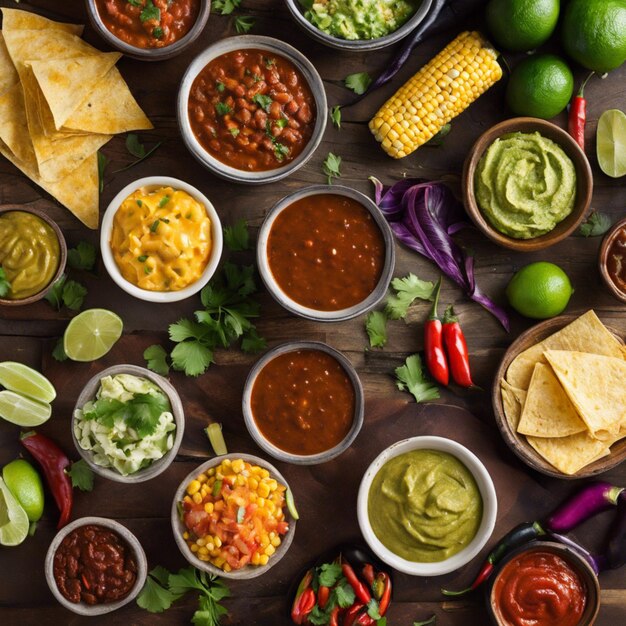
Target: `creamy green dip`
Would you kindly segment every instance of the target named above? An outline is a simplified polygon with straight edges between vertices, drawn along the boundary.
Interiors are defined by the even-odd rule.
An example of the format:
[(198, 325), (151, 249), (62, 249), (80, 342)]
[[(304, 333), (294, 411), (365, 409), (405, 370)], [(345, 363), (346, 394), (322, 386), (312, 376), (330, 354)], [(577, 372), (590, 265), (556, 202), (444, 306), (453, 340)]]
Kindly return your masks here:
[(482, 517), (482, 499), (473, 475), (456, 457), (444, 452), (423, 449), (405, 453), (393, 458), (383, 465), (373, 480), (368, 497), (368, 514), (373, 531), (381, 542), (393, 553), (409, 561), (420, 562), (440, 562), (456, 554), (468, 545), (477, 533)]
[(515, 133), (502, 136), (491, 144), (479, 162), (475, 176), (475, 191), (477, 203), (485, 217), (497, 231), (514, 238), (527, 239), (548, 233), (573, 211), (576, 195), (576, 173), (572, 161), (555, 142), (536, 133)]
[(415, 12), (421, 2), (414, 0), (300, 0), (306, 9), (304, 17), (322, 31), (332, 36), (350, 40), (366, 40), (380, 38), (393, 32), (405, 23)]

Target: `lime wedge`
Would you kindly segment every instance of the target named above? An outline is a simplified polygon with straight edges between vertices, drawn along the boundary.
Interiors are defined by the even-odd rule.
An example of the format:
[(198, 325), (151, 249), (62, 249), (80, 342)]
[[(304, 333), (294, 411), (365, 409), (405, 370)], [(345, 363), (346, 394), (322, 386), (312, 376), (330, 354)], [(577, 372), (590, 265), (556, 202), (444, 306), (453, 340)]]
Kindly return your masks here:
[(86, 362), (93, 361), (102, 357), (107, 353), (121, 336), (123, 329), (123, 323), (120, 317), (111, 311), (103, 309), (88, 309), (73, 318), (66, 329), (63, 339), (63, 345), (65, 352), (69, 358), (75, 361)]
[(40, 402), (49, 403), (53, 401), (56, 396), (56, 392), (50, 381), (40, 373), (32, 368), (21, 363), (9, 361), (0, 363), (0, 384), (9, 390), (20, 393)]
[(38, 402), (12, 391), (5, 390), (0, 392), (0, 416), (6, 420), (22, 427), (35, 427), (39, 426), (48, 420), (51, 415), (51, 405)]
[(605, 111), (600, 117), (597, 126), (597, 156), (599, 165), (603, 172), (607, 175), (614, 178), (618, 178), (626, 175), (626, 115), (622, 111), (615, 109)]
[(211, 423), (206, 429), (207, 436), (214, 451), (217, 456), (227, 454), (227, 449), (224, 437), (222, 431), (222, 425), (219, 423)]
[(288, 510), (291, 516), (294, 520), (298, 520), (299, 516), (298, 512), (295, 506), (293, 495), (290, 489), (287, 489), (286, 492), (285, 497)]
[(11, 462), (4, 467), (2, 471), (2, 476), (6, 485), (26, 512), (30, 522), (36, 522), (41, 518), (44, 508), (44, 495), (43, 486), (41, 478), (33, 466), (25, 460), (18, 459)]
[(6, 546), (14, 546), (22, 543), (28, 534), (29, 526), (28, 516), (25, 511), (0, 477), (0, 544)]

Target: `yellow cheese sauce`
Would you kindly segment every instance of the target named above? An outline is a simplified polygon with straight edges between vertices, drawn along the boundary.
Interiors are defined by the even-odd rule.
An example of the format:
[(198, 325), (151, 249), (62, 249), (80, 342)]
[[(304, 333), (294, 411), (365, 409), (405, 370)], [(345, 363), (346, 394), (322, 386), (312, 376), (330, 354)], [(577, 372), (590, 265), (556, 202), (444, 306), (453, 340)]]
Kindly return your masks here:
[(51, 282), (57, 271), (60, 260), (60, 244), (57, 236), (52, 227), (36, 215), (22, 211), (10, 211), (0, 215), (0, 263), (11, 286), (7, 298), (16, 300), (23, 299), (40, 292)]
[(181, 290), (199, 279), (208, 263), (212, 249), (211, 222), (203, 205), (185, 192), (168, 187), (150, 191), (140, 188), (124, 200), (114, 216), (110, 245), (114, 259), (123, 277), (128, 281), (142, 289), (163, 292)]

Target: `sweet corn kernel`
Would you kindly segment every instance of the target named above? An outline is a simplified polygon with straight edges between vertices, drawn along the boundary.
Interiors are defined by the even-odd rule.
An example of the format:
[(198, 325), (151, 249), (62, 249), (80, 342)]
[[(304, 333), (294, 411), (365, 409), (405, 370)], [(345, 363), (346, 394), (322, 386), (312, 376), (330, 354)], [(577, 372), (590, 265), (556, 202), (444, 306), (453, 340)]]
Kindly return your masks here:
[(258, 490), (258, 495), (264, 498), (268, 498), (268, 497), (270, 493), (270, 489), (268, 484), (264, 482), (263, 482), (261, 483), (260, 483), (257, 492)]
[(206, 546), (205, 547), (207, 551), (208, 552), (212, 552), (215, 548), (214, 544), (211, 542), (207, 542)]
[(202, 496), (200, 493), (196, 491), (193, 495), (192, 498), (193, 502), (197, 504), (200, 504), (202, 501)]
[(197, 477), (197, 480), (201, 483), (205, 483), (208, 479), (208, 478), (205, 472)]
[(275, 513), (276, 507), (275, 503), (271, 500), (266, 500), (265, 507), (269, 512), (271, 514)]
[(210, 477), (214, 476), (216, 472), (215, 468), (211, 468), (207, 470), (206, 474)]
[(209, 557), (206, 555), (200, 555), (199, 553), (198, 558), (202, 561), (209, 561)]
[(201, 537), (196, 540), (196, 544), (199, 546), (203, 546), (206, 544), (206, 540), (205, 539)]
[(281, 540), (278, 536), (271, 538), (270, 542), (272, 546), (277, 547), (281, 544)]
[(206, 484), (205, 484), (201, 486), (200, 493), (203, 499), (204, 498), (210, 493), (210, 491)]
[(192, 544), (190, 547), (190, 548), (193, 553), (197, 553), (199, 549), (199, 546), (195, 544)]
[(188, 532), (184, 532), (183, 534), (183, 538), (186, 540), (190, 539), (189, 538), (189, 534)]
[(251, 564), (254, 565), (259, 565), (260, 563), (260, 557), (261, 555), (257, 552), (256, 552), (252, 555), (251, 560)]
[(214, 504), (212, 502), (208, 502), (204, 504), (204, 508), (205, 512), (209, 514), (213, 512), (214, 508)]
[(269, 478), (270, 474), (270, 472), (266, 469), (262, 468), (261, 471), (261, 476), (264, 478)]
[(269, 560), (269, 556), (266, 554), (262, 554), (259, 558), (259, 565), (267, 565), (267, 564)]
[(200, 490), (201, 486), (200, 482), (197, 480), (192, 480), (188, 486), (187, 488), (187, 492), (191, 497), (195, 494)]
[(216, 567), (220, 567), (220, 569), (225, 562), (225, 558), (223, 557), (219, 557), (215, 559), (214, 558), (213, 562)]
[(260, 545), (262, 549), (264, 549), (269, 545), (270, 541), (269, 537), (267, 536), (263, 536), (260, 542)]
[(270, 544), (265, 548), (264, 553), (265, 554), (269, 556), (273, 555), (275, 552), (275, 548), (274, 546)]
[(248, 481), (248, 483), (249, 487), (253, 490), (255, 490), (257, 489), (259, 484), (258, 480), (254, 477), (250, 477)]
[(224, 563), (222, 567), (222, 568), (225, 572), (229, 572), (231, 571), (231, 567), (228, 563)]
[(198, 549), (198, 554), (201, 555), (208, 556), (209, 551), (208, 551), (207, 547), (203, 546)]
[(222, 546), (222, 542), (220, 538), (216, 535), (213, 540), (216, 547), (216, 548), (220, 548)]
[(244, 461), (241, 459), (237, 459), (232, 462), (231, 466), (233, 471), (237, 474), (244, 470)]

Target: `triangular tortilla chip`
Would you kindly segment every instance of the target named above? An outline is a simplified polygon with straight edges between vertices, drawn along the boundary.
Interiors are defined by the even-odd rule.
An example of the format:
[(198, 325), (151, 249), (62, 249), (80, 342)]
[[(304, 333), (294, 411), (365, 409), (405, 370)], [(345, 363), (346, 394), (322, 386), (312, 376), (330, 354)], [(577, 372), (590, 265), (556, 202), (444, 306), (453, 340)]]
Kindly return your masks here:
[(67, 59), (52, 59), (26, 62), (31, 68), (41, 91), (48, 105), (54, 120), (55, 128), (60, 129), (67, 120), (80, 106), (95, 87), (122, 55), (116, 52), (78, 57)]
[(0, 138), (14, 155), (30, 169), (36, 170), (37, 166), (34, 150), (28, 134), (28, 129), (23, 94), (21, 86), (18, 82), (0, 96)]
[(76, 111), (64, 124), (64, 129), (114, 134), (135, 130), (152, 129), (153, 126), (130, 92), (126, 83), (116, 67), (112, 67), (105, 77), (99, 82), (91, 93)]
[(618, 434), (622, 425), (626, 422), (626, 391), (624, 385), (626, 378), (626, 363), (623, 359), (575, 351), (547, 350), (544, 355), (552, 367), (562, 386), (581, 417), (586, 424), (592, 436), (604, 439)]
[(18, 75), (14, 65), (11, 59), (2, 34), (0, 31), (0, 94), (2, 94), (9, 88), (18, 83)]
[(81, 25), (62, 23), (56, 22), (31, 12), (16, 9), (2, 8), (3, 23), (2, 24), (4, 31), (15, 30), (57, 30), (80, 36), (85, 28)]
[(501, 392), (505, 416), (512, 430), (516, 433), (519, 422), (526, 399), (527, 392), (513, 387), (505, 379), (501, 379)]
[(587, 426), (579, 416), (550, 366), (538, 362), (535, 367), (527, 394), (517, 432), (527, 435), (538, 437), (563, 437), (582, 432), (587, 430)]

